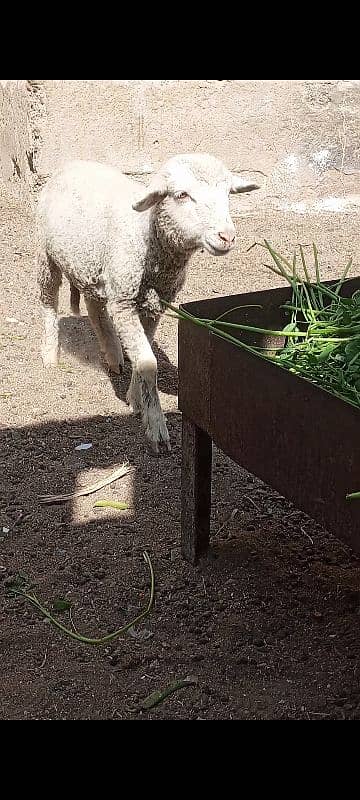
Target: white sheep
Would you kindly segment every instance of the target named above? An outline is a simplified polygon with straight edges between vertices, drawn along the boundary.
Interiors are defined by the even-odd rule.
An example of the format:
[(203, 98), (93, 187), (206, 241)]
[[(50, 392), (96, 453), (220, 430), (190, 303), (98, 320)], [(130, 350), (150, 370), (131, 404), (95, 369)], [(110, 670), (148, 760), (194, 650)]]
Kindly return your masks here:
[(85, 161), (72, 162), (51, 178), (41, 192), (38, 205), (38, 217), (41, 240), (38, 277), (44, 326), (42, 357), (45, 366), (57, 365), (59, 347), (57, 311), (59, 289), (63, 272), (71, 284), (71, 311), (78, 314), (80, 293), (84, 295), (89, 318), (110, 369), (118, 374), (123, 365), (123, 346), (132, 364), (132, 376), (127, 398), (135, 413), (141, 413), (147, 438), (156, 453), (161, 442), (170, 450), (169, 436), (157, 389), (157, 363), (151, 345), (163, 308), (160, 301), (172, 302), (184, 283), (188, 260), (195, 251), (203, 248), (213, 255), (228, 254), (235, 242), (235, 229), (229, 213), (229, 193), (247, 192), (259, 187), (228, 171), (219, 160), (207, 154), (178, 155), (168, 160), (152, 178), (146, 189), (111, 166)]

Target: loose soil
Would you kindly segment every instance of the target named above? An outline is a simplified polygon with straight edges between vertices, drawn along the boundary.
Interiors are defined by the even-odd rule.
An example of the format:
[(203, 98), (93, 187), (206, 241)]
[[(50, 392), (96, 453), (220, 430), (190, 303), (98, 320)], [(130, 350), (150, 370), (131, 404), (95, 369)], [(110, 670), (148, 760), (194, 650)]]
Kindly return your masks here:
[[(101, 361), (84, 309), (82, 319), (70, 318), (68, 285), (61, 290), (61, 364), (56, 370), (44, 373), (39, 356), (41, 334), (35, 275), (33, 218), (17, 206), (4, 202), (1, 209), (0, 240), (1, 363), (0, 406), (0, 644), (1, 719), (360, 719), (359, 671), (360, 560), (353, 552), (219, 452), (214, 452), (212, 546), (209, 555), (195, 568), (183, 562), (179, 551), (180, 503), (181, 417), (177, 409), (177, 322), (165, 317), (158, 335), (159, 383), (173, 448), (171, 454), (156, 458), (147, 451), (138, 419), (129, 414), (124, 398), (130, 375), (128, 364), (121, 380), (113, 383)], [(256, 239), (267, 237), (285, 251), (297, 241), (319, 243), (329, 254), (329, 278), (345, 262), (351, 234), (341, 218), (332, 218), (331, 242), (324, 244), (322, 218), (307, 219), (303, 229), (288, 216), (276, 213), (245, 219), (239, 243), (239, 269), (229, 269), (225, 260), (201, 255), (193, 262), (181, 301), (275, 286), (276, 278), (261, 267), (259, 253), (244, 251)], [(50, 625), (24, 600), (9, 596), (9, 583), (18, 572), (28, 575), (42, 601), (50, 607), (54, 599), (70, 599), (72, 621), (78, 630), (91, 636), (103, 635), (131, 619), (147, 603), (149, 578), (142, 554), (146, 549), (152, 558), (156, 579), (156, 599), (151, 615), (130, 634), (105, 647), (90, 647), (71, 640)], [(98, 479), (126, 459), (134, 468), (130, 475), (98, 493), (61, 506), (40, 506), (37, 494), (69, 491)], [(179, 690), (151, 711), (140, 711), (145, 696), (188, 674), (196, 677), (196, 685)], [(127, 501), (130, 510), (93, 509), (96, 498)], [(92, 448), (82, 452), (75, 449), (80, 442), (92, 442)], [(68, 611), (58, 615), (68, 625)]]

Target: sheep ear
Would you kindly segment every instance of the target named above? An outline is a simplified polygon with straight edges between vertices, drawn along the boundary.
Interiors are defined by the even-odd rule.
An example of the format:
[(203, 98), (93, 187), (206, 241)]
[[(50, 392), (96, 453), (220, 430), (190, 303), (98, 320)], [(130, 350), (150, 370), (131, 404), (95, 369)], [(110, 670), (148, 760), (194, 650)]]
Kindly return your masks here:
[(230, 193), (238, 193), (249, 192), (260, 188), (260, 186), (245, 179), (240, 177), (237, 173), (231, 173), (232, 182), (230, 190)]
[(147, 210), (162, 200), (167, 195), (168, 191), (167, 185), (164, 177), (157, 175), (153, 179), (143, 195), (138, 200), (133, 203), (132, 208), (137, 211), (141, 212)]

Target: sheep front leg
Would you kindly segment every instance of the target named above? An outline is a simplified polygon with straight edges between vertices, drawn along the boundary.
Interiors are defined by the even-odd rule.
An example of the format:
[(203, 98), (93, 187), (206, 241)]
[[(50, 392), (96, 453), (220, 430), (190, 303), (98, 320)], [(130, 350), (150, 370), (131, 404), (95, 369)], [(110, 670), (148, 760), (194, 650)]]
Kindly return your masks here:
[(164, 414), (161, 408), (157, 385), (157, 362), (141, 322), (139, 314), (135, 308), (123, 307), (119, 304), (113, 305), (112, 310), (114, 321), (122, 343), (132, 364), (133, 372), (127, 398), (135, 413), (141, 413), (146, 436), (153, 450), (157, 453), (162, 441), (170, 452), (171, 447)]
[[(133, 369), (130, 386), (127, 395), (127, 402), (132, 408), (135, 415), (141, 414), (143, 406), (140, 380), (137, 372)], [(152, 317), (147, 314), (140, 313), (140, 319), (146, 336), (150, 345), (152, 345), (160, 317), (156, 318)]]
[(162, 304), (158, 294), (152, 287), (146, 293), (141, 304), (140, 313), (140, 319), (146, 334), (148, 341), (152, 345), (154, 338), (163, 310)]

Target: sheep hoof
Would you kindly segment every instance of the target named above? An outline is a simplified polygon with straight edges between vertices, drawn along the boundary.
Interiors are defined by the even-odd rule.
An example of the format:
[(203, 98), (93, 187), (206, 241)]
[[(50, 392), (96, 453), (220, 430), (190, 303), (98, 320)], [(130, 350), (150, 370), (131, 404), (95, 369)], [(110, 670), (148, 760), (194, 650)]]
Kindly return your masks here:
[(116, 352), (102, 351), (102, 354), (110, 370), (116, 374), (122, 374), (124, 367), (124, 360), (122, 350), (118, 349)]
[(170, 453), (171, 451), (171, 445), (169, 440), (164, 440), (156, 441), (152, 439), (150, 439), (147, 435), (147, 440), (152, 452), (157, 455), (159, 455), (159, 446), (161, 449), (161, 451), (165, 448), (166, 451)]
[(121, 375), (123, 370), (122, 365), (118, 363), (109, 363), (107, 360), (108, 367), (110, 371), (118, 375)]
[(57, 367), (59, 358), (58, 350), (42, 350), (41, 356), (44, 369), (45, 368)]
[(163, 449), (164, 446), (169, 453), (171, 450), (170, 440), (166, 424), (165, 417), (161, 416), (159, 419), (157, 424), (147, 424), (145, 428), (145, 434), (152, 451), (157, 454), (159, 453), (159, 445)]

